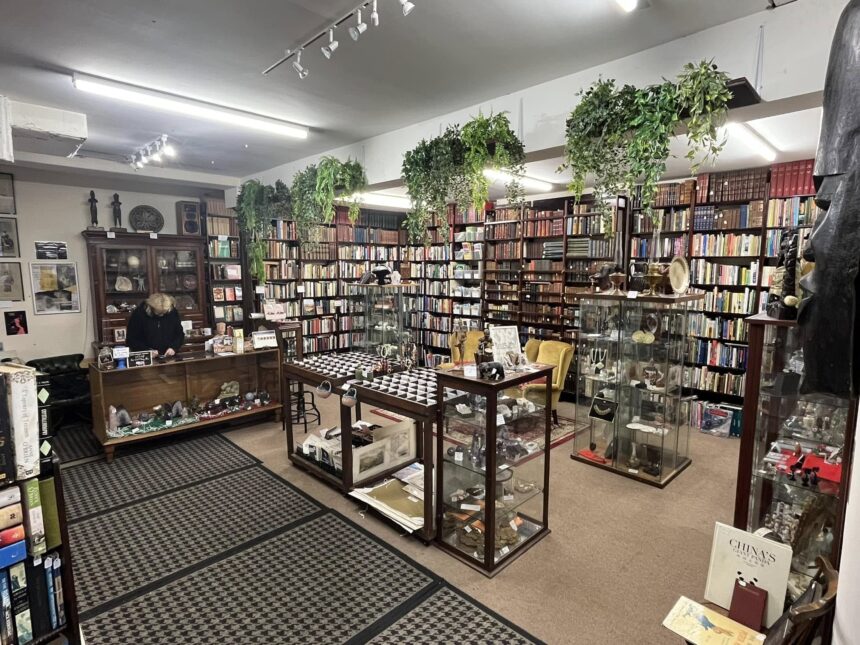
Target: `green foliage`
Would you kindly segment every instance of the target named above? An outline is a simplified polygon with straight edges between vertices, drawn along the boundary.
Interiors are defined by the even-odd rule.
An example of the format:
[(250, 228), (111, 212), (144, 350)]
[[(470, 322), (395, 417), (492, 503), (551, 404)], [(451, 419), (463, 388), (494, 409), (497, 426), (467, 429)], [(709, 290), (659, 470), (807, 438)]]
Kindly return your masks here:
[(490, 168), (509, 173), (514, 177), (506, 186), (508, 199), (513, 205), (522, 202), (523, 191), (518, 179), (524, 174), (525, 153), (523, 144), (512, 129), (506, 111), (486, 117), (480, 113), (462, 127), (461, 136), (465, 154), (464, 165), (464, 174), (471, 187), (471, 205), (477, 210), (481, 210), (488, 199), (490, 181), (484, 176), (484, 170)]
[(316, 225), (324, 223), (324, 217), (317, 196), (317, 168), (316, 164), (312, 164), (294, 175), (290, 190), (292, 198), (292, 216), (296, 223), (297, 235), (301, 240), (309, 240)]
[(657, 191), (657, 183), (665, 171), (672, 137), (680, 125), (686, 125), (688, 148), (686, 156), (692, 163), (703, 152), (705, 158), (691, 165), (694, 174), (703, 162), (716, 160), (725, 142), (719, 140), (719, 128), (725, 120), (730, 93), (727, 88), (728, 76), (720, 71), (713, 62), (703, 61), (697, 64), (687, 63), (675, 82), (669, 81), (639, 89), (629, 85), (617, 88), (614, 81), (600, 79), (585, 92), (580, 92), (582, 98), (567, 120), (564, 164), (558, 170), (570, 169), (572, 176), (569, 189), (580, 198), (588, 175), (594, 176), (595, 207), (605, 217), (607, 236), (612, 236), (612, 211), (606, 200), (633, 188), (636, 183), (642, 183), (642, 203), (655, 225), (659, 223), (659, 214), (653, 212), (651, 206)]
[(249, 180), (241, 187), (235, 208), (239, 226), (245, 240), (246, 251), (252, 276), (262, 285), (266, 277), (264, 263), (267, 248), (266, 239), (270, 233), (273, 219), (289, 217), (291, 198), (290, 191), (282, 181), (278, 180), (274, 186), (264, 185), (256, 180)]
[(344, 163), (331, 156), (324, 156), (317, 167), (316, 184), (316, 200), (325, 223), (329, 223), (333, 220), (335, 212), (334, 205), (338, 192), (348, 196), (349, 206), (349, 218), (354, 224), (360, 213), (360, 202), (351, 197), (365, 190), (367, 186), (367, 179), (362, 163), (351, 159)]
[(352, 197), (366, 190), (368, 182), (365, 170), (362, 164), (356, 160), (349, 159), (341, 165), (339, 188), (341, 187), (344, 194), (350, 197), (349, 202), (349, 218), (352, 223), (356, 222), (360, 214), (360, 201)]

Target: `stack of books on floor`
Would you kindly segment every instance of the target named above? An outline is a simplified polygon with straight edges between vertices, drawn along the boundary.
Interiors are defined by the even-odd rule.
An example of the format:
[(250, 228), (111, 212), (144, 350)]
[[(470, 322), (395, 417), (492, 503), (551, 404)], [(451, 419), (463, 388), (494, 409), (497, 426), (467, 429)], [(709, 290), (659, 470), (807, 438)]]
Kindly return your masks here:
[(50, 397), (47, 383), (40, 380), (37, 392), (37, 373), (31, 369), (4, 363), (0, 368), (0, 643), (23, 645), (42, 639), (59, 630), (68, 621), (62, 581), (67, 563), (61, 554), (62, 538), (57, 496), (52, 468), (48, 411), (38, 403)]

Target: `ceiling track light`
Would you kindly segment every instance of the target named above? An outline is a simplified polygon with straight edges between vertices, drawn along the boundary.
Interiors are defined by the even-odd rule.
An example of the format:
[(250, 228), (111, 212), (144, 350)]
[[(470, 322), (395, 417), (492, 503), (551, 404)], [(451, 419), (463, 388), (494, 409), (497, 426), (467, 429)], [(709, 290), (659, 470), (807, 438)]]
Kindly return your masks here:
[(334, 27), (329, 29), (329, 41), (328, 45), (323, 46), (320, 48), (322, 52), (326, 59), (330, 59), (333, 54), (337, 49), (339, 44), (337, 40), (334, 39)]
[(126, 162), (133, 167), (138, 169), (142, 168), (151, 161), (157, 163), (164, 163), (165, 157), (174, 158), (178, 155), (175, 147), (168, 142), (168, 135), (162, 134), (160, 137), (138, 149), (136, 153), (125, 159)]
[(639, 5), (639, 0), (615, 0), (622, 10), (629, 13), (637, 9)]
[(414, 3), (409, 0), (400, 0), (400, 2), (402, 9), (403, 16), (408, 16), (415, 8)]
[(371, 16), (371, 24), (375, 27), (379, 27), (379, 14), (377, 8), (377, 0), (373, 0)]
[(296, 60), (292, 64), (293, 69), (294, 69), (301, 80), (305, 79), (309, 75), (309, 70), (301, 64), (301, 56), (304, 49), (299, 49)]
[(356, 13), (357, 17), (357, 22), (355, 26), (349, 28), (349, 34), (354, 41), (358, 41), (359, 37), (368, 29), (367, 24), (363, 22), (362, 15), (362, 9), (358, 9)]

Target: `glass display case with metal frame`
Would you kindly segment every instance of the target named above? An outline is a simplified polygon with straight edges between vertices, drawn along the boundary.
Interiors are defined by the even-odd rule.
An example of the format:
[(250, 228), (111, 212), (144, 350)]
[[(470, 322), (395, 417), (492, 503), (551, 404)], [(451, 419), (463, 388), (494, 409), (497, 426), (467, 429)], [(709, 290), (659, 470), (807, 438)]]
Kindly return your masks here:
[(804, 366), (801, 332), (795, 321), (774, 319), (763, 313), (748, 318), (750, 343), (734, 523), (736, 527), (752, 531), (763, 530), (771, 538), (790, 545), (794, 549), (788, 594), (795, 599), (805, 590), (817, 570), (816, 555), (826, 556), (834, 565), (839, 561), (844, 513), (851, 462), (853, 433), (856, 421), (857, 401), (825, 394), (800, 392)]
[(665, 296), (617, 295), (596, 293), (583, 295), (580, 301), (581, 328), (578, 337), (577, 370), (577, 419), (586, 425), (574, 438), (572, 458), (661, 488), (665, 486), (689, 465), (689, 427), (682, 399), (683, 371), (687, 345), (687, 321), (689, 304), (703, 297), (697, 294)]
[(525, 397), (524, 385), (552, 378), (552, 366), (535, 366), (527, 371), (508, 371), (502, 379), (496, 381), (464, 376), (462, 369), (437, 373), (438, 414), (437, 418), (436, 507), (437, 545), (485, 574), (492, 576), (548, 533), (549, 462), (551, 395), (550, 387)]
[(354, 345), (354, 349), (394, 360), (401, 360), (409, 335), (405, 328), (407, 302), (410, 296), (414, 297), (416, 285), (408, 283), (386, 285), (370, 284), (349, 284), (349, 308), (351, 315), (363, 316), (364, 320), (363, 337)]

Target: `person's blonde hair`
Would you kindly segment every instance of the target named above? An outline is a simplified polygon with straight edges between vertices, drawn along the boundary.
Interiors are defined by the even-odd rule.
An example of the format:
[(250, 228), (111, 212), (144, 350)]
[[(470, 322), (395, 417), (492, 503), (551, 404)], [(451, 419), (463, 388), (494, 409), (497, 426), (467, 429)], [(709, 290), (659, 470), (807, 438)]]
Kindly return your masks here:
[(160, 316), (169, 312), (175, 306), (175, 301), (173, 297), (164, 293), (157, 292), (150, 295), (146, 302), (154, 314)]

